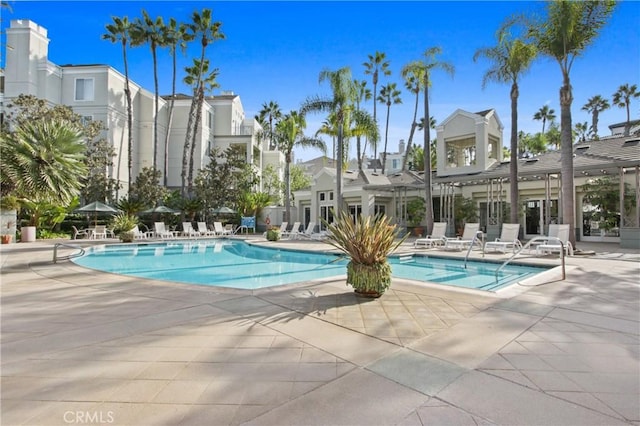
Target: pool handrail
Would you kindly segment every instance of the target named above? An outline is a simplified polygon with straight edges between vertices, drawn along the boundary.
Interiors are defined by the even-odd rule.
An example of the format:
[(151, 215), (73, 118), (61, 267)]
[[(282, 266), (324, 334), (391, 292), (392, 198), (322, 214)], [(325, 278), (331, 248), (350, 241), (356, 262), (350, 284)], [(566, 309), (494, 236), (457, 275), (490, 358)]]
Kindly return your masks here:
[[(471, 251), (476, 241), (480, 241), (480, 244), (483, 249), (484, 245), (484, 235), (483, 231), (478, 230), (475, 234), (465, 256), (464, 263), (464, 269), (468, 268), (467, 267), (467, 262)], [(484, 256), (484, 249), (483, 251), (483, 258)]]
[[(83, 256), (86, 253), (82, 247), (75, 245), (63, 243), (57, 243), (54, 245), (53, 256), (53, 263), (55, 264), (60, 259), (64, 260), (68, 260), (77, 257)], [(58, 248), (62, 246), (63, 247), (76, 249), (81, 251), (78, 253), (72, 253), (68, 255), (58, 257)]]
[(498, 282), (498, 275), (501, 269), (503, 269), (514, 258), (519, 254), (526, 248), (530, 250), (531, 243), (545, 242), (552, 241), (557, 241), (561, 248), (560, 255), (561, 259), (562, 275), (561, 281), (566, 279), (565, 246), (562, 240), (557, 237), (539, 236), (535, 237), (529, 241), (516, 252), (511, 255), (501, 266), (496, 269), (495, 273), (496, 285)]

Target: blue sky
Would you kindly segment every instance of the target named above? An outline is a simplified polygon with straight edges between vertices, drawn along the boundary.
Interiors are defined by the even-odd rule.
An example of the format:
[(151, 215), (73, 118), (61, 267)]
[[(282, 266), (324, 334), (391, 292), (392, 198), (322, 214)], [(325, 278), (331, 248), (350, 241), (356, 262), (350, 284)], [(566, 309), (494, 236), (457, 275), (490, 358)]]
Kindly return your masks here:
[[(394, 81), (402, 90), (403, 104), (391, 107), (388, 151), (396, 151), (400, 139), (408, 139), (414, 99), (405, 89), (400, 77), (401, 66), (420, 57), (426, 48), (439, 45), (443, 52), (440, 58), (455, 65), (454, 78), (441, 71), (434, 71), (430, 96), (431, 115), (440, 123), (458, 108), (473, 112), (495, 107), (505, 127), (503, 137), (507, 145), (511, 128), (509, 85), (490, 83), (483, 91), (482, 78), (489, 66), (486, 61), (472, 62), (477, 49), (495, 45), (495, 32), (508, 16), (521, 13), (542, 13), (543, 3), (518, 1), (302, 2), (74, 1), (10, 1), (13, 10), (9, 13), (3, 9), (2, 24), (4, 30), (10, 19), (29, 19), (48, 29), (50, 60), (57, 64), (109, 64), (123, 73), (121, 47), (101, 40), (105, 25), (111, 22), (111, 16), (139, 17), (143, 8), (152, 16), (174, 17), (179, 21), (188, 21), (193, 11), (211, 7), (215, 20), (221, 21), (226, 39), (209, 46), (208, 54), (213, 66), (220, 69), (219, 81), (221, 88), (240, 95), (247, 116), (254, 116), (265, 102), (276, 100), (284, 112), (295, 109), (309, 96), (329, 94), (328, 84), (317, 82), (320, 70), (350, 66), (354, 78), (370, 80), (364, 73), (363, 62), (376, 51), (385, 52), (391, 64), (392, 76), (380, 78), (379, 86)], [(590, 114), (580, 109), (590, 97), (600, 94), (608, 100), (621, 84), (640, 84), (640, 2), (626, 1), (619, 4), (611, 20), (595, 41), (574, 64), (571, 75), (574, 93), (573, 122), (591, 122)], [(560, 113), (558, 98), (561, 76), (558, 63), (543, 57), (536, 61), (520, 83), (518, 129), (532, 133), (540, 131), (542, 123), (531, 118), (545, 103)], [(130, 78), (149, 90), (153, 91), (153, 77), (150, 51), (146, 46), (129, 50)], [(625, 109), (614, 107), (600, 114), (599, 135), (609, 134), (608, 124), (626, 121)], [(171, 90), (171, 61), (165, 50), (160, 55), (160, 93), (169, 94)], [(307, 134), (312, 135), (325, 117), (319, 114), (309, 117)], [(199, 47), (194, 45), (180, 61), (180, 70), (199, 54)], [(308, 159), (320, 155), (316, 150), (296, 150), (296, 158)], [(378, 103), (378, 118), (383, 136), (386, 107)], [(640, 101), (632, 101), (632, 119), (640, 117)], [(422, 141), (421, 132), (413, 140)], [(178, 91), (189, 93), (183, 85)], [(370, 101), (366, 106), (371, 112), (373, 107)]]

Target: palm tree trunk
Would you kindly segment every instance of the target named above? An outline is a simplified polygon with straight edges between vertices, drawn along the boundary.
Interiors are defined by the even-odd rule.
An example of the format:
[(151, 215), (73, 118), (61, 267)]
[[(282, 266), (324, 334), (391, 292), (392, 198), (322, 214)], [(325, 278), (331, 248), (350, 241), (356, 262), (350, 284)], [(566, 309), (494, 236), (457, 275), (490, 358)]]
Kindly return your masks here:
[(191, 142), (192, 138), (192, 134), (194, 130), (193, 124), (196, 118), (197, 103), (196, 96), (195, 92), (191, 103), (186, 130), (185, 141), (183, 149), (182, 167), (181, 178), (181, 194), (184, 198), (186, 195), (186, 186), (188, 171), (188, 162)]
[(387, 149), (388, 137), (389, 120), (390, 116), (390, 104), (388, 104), (387, 107), (386, 125), (385, 132), (385, 137), (384, 150), (382, 154), (383, 156), (381, 172), (383, 176), (385, 172), (386, 158)]
[(431, 184), (431, 159), (430, 146), (429, 103), (428, 99), (429, 75), (428, 71), (425, 72), (424, 99), (424, 111), (425, 123), (423, 148), (424, 154), (424, 170), (425, 192), (425, 216), (428, 235), (432, 231), (434, 219), (433, 214), (433, 208)]
[(155, 46), (152, 46), (152, 52), (154, 72), (154, 88), (155, 92), (154, 121), (154, 131), (153, 142), (154, 146), (153, 169), (157, 171), (157, 162), (158, 140), (158, 124), (159, 102), (159, 90), (158, 86), (157, 65), (157, 58)]
[(626, 104), (626, 108), (627, 120), (625, 125), (624, 134), (625, 137), (628, 137), (630, 133), (630, 127), (631, 129), (630, 120), (630, 101), (627, 101)]
[(344, 117), (342, 110), (338, 114), (338, 125), (337, 148), (336, 173), (336, 197), (335, 197), (337, 205), (335, 213), (335, 217), (339, 217), (341, 212), (343, 208), (342, 203), (343, 203), (342, 188), (342, 170), (343, 148), (343, 124)]
[(187, 192), (191, 197), (193, 190), (194, 157), (195, 155), (196, 142), (198, 131), (197, 131), (200, 126), (202, 114), (202, 109), (204, 101), (204, 88), (201, 86), (197, 98), (197, 109), (195, 119), (194, 128), (190, 149), (189, 163), (188, 178), (188, 188)]
[(285, 182), (285, 214), (284, 221), (289, 223), (290, 219), (290, 212), (291, 208), (290, 203), (290, 193), (291, 189), (290, 184), (290, 164), (292, 159), (291, 157), (291, 153), (290, 151), (286, 153), (285, 158), (284, 180)]
[(362, 165), (362, 160), (361, 141), (361, 136), (356, 137), (357, 152), (358, 170), (361, 174), (363, 170)]
[(168, 114), (168, 118), (166, 134), (165, 138), (164, 151), (164, 186), (167, 187), (168, 185), (168, 167), (169, 145), (170, 134), (172, 123), (174, 107), (175, 100), (176, 84), (176, 51), (174, 47), (172, 50), (173, 63), (172, 82), (172, 91)]
[(132, 120), (133, 122), (132, 104), (130, 87), (128, 75), (128, 64), (126, 52), (126, 41), (124, 38), (122, 43), (123, 51), (123, 57), (125, 73), (125, 91), (127, 114), (128, 159), (128, 186), (131, 187), (133, 175), (132, 167), (133, 161), (133, 141)]
[(410, 133), (407, 144), (406, 148), (406, 152), (403, 158), (402, 171), (406, 171), (406, 166), (409, 154), (411, 151), (413, 137), (417, 126), (417, 121), (416, 123), (419, 100), (419, 91), (416, 91), (415, 105), (414, 110), (413, 118), (411, 126)]
[(568, 74), (563, 75), (563, 85), (560, 90), (561, 122), (561, 171), (562, 181), (561, 185), (562, 193), (562, 219), (563, 223), (568, 224), (570, 229), (569, 240), (574, 247), (576, 242), (575, 227), (575, 215), (573, 165), (572, 126), (571, 106), (573, 98)]
[(517, 83), (513, 83), (511, 90), (511, 134), (510, 147), (511, 151), (510, 156), (510, 197), (511, 201), (510, 216), (510, 223), (519, 223), (518, 219), (519, 203), (518, 172), (518, 128), (517, 124), (518, 116), (517, 104), (518, 104), (519, 91)]

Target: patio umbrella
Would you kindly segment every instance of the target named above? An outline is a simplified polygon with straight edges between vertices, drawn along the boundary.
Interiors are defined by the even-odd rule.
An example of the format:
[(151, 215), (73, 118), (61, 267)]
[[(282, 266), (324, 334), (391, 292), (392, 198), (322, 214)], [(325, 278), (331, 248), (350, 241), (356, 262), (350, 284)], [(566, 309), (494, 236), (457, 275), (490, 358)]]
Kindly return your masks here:
[(236, 211), (230, 208), (226, 207), (223, 206), (223, 207), (216, 208), (211, 210), (212, 213), (217, 214), (234, 214), (237, 212)]
[(178, 214), (181, 212), (173, 209), (163, 205), (161, 205), (143, 211), (139, 213), (146, 214), (163, 213)]
[(97, 213), (118, 213), (118, 210), (108, 205), (98, 201), (93, 202), (75, 210), (76, 212), (89, 213), (94, 213), (94, 226), (98, 225), (97, 224)]

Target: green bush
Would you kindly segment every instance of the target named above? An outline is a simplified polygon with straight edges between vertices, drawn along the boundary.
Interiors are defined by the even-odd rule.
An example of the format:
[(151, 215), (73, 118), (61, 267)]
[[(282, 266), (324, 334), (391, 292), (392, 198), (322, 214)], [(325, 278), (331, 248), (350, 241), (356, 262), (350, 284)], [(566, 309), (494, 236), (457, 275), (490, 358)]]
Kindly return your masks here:
[(113, 217), (110, 226), (113, 231), (116, 235), (124, 232), (129, 231), (139, 224), (139, 219), (135, 216), (129, 215), (126, 213), (119, 213)]
[(279, 229), (268, 229), (266, 233), (266, 237), (268, 241), (278, 241), (280, 238), (280, 233)]

